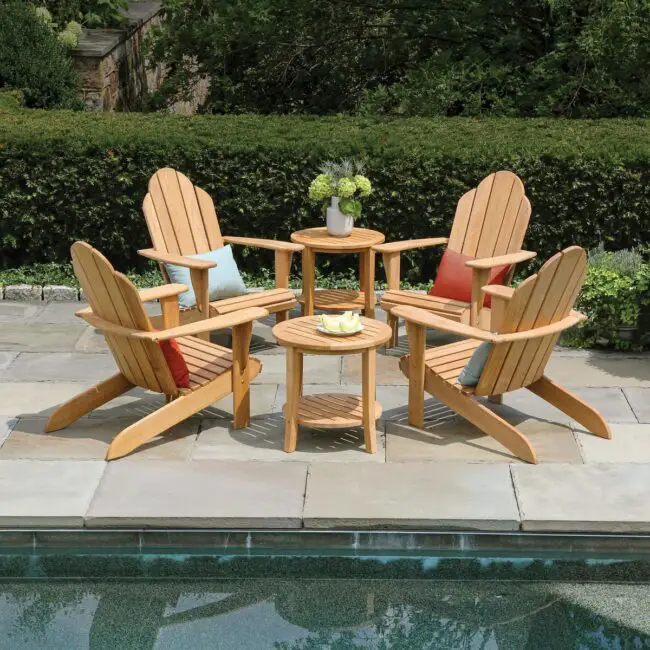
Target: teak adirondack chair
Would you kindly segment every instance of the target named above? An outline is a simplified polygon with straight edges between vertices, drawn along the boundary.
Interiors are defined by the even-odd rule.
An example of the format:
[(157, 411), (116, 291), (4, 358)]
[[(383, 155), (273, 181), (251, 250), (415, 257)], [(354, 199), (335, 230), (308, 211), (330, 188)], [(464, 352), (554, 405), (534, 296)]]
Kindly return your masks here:
[[(483, 330), (447, 319), (415, 307), (403, 306), (396, 308), (396, 315), (407, 320), (409, 354), (401, 358), (400, 367), (409, 380), (409, 400), (408, 421), (413, 426), (422, 427), (424, 423), (424, 390), (429, 393), (498, 441), (523, 460), (533, 463), (537, 462), (535, 450), (522, 433), (483, 404), (475, 400), (474, 396), (499, 397), (504, 393), (525, 387), (576, 420), (588, 430), (603, 438), (611, 438), (610, 429), (600, 413), (543, 374), (558, 337), (562, 331), (584, 320), (585, 316), (572, 310), (585, 277), (587, 262), (585, 251), (578, 247), (570, 247), (552, 257), (540, 270), (515, 289), (498, 285), (483, 287), (483, 292), (492, 296), (492, 331)], [(463, 387), (456, 381), (474, 351), (483, 340), (493, 344), (478, 383), (475, 387)], [(428, 326), (469, 338), (463, 341), (425, 350), (425, 330)]]
[[(488, 322), (489, 309), (485, 311), (486, 318), (481, 319), (482, 303), (481, 287), (487, 284), (491, 268), (507, 265), (514, 265), (505, 284), (510, 284), (515, 264), (534, 258), (537, 253), (521, 250), (531, 214), (531, 205), (525, 194), (523, 183), (513, 172), (499, 171), (483, 179), (478, 186), (462, 196), (458, 203), (450, 236), (386, 243), (372, 247), (376, 252), (381, 253), (387, 277), (388, 289), (384, 294), (380, 304), (388, 313), (388, 321), (393, 330), (391, 345), (397, 345), (398, 319), (393, 308), (403, 304), (428, 310), (452, 320), (477, 325), (481, 322)], [(473, 269), (472, 278), (471, 303), (426, 295), (399, 289), (400, 279), (400, 255), (402, 251), (441, 245), (445, 245), (451, 250), (477, 259), (465, 263)]]
[[(51, 432), (64, 428), (84, 415), (137, 386), (166, 395), (168, 401), (164, 406), (121, 431), (110, 444), (106, 457), (110, 460), (126, 455), (149, 440), (229, 394), (233, 393), (235, 429), (248, 426), (250, 417), (249, 383), (261, 370), (260, 361), (248, 355), (253, 321), (268, 314), (264, 308), (252, 307), (230, 314), (179, 326), (178, 295), (188, 289), (184, 284), (173, 284), (139, 291), (123, 274), (116, 272), (104, 256), (85, 242), (76, 242), (72, 247), (72, 258), (75, 272), (91, 306), (81, 310), (76, 314), (102, 331), (119, 369), (118, 373), (61, 405), (48, 420), (44, 431)], [(190, 371), (190, 388), (177, 388), (158, 341), (176, 339)], [(233, 327), (233, 350), (197, 339), (195, 335), (206, 331)], [(160, 299), (165, 330), (155, 331), (142, 303)]]
[[(289, 288), (289, 277), (292, 254), (303, 249), (302, 245), (281, 241), (254, 238), (223, 236), (220, 229), (217, 213), (211, 197), (202, 189), (193, 185), (185, 175), (170, 168), (164, 168), (157, 171), (149, 181), (147, 194), (143, 203), (143, 211), (154, 248), (139, 250), (141, 255), (159, 262), (163, 277), (169, 282), (165, 262), (189, 268), (198, 308), (184, 311), (181, 318), (185, 321), (207, 318), (211, 315), (222, 315), (250, 307), (261, 307), (275, 314), (278, 321), (288, 318), (288, 311), (298, 303)], [(273, 250), (275, 254), (275, 275), (276, 289), (210, 302), (208, 291), (208, 270), (216, 265), (212, 262), (188, 258), (187, 256), (212, 251), (226, 244), (236, 244)]]

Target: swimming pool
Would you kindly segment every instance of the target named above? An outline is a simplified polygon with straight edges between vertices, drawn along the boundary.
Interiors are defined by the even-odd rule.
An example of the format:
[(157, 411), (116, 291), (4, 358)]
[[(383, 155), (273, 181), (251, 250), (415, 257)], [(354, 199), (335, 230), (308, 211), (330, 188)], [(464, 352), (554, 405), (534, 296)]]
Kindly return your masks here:
[(646, 557), (612, 553), (590, 558), (583, 553), (507, 553), (488, 555), (475, 552), (403, 553), (326, 551), (317, 552), (237, 549), (225, 554), (224, 549), (124, 550), (54, 548), (40, 552), (17, 549), (0, 554), (0, 647), (15, 650), (195, 650), (199, 649), (286, 650), (407, 650), (425, 648), (435, 650), (621, 650), (650, 648), (650, 564)]

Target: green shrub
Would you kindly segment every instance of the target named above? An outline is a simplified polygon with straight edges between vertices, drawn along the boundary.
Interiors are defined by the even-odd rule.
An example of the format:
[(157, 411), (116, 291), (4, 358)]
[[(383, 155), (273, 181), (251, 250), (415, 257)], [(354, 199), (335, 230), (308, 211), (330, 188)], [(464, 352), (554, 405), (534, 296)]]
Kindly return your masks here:
[(120, 27), (125, 21), (125, 14), (128, 7), (128, 0), (38, 0), (39, 4), (48, 8), (56, 22), (63, 25), (71, 21), (78, 21), (90, 28)]
[[(310, 203), (306, 188), (324, 160), (346, 157), (363, 160), (375, 191), (365, 202), (359, 225), (381, 230), (389, 241), (448, 234), (459, 197), (495, 169), (513, 169), (523, 180), (534, 209), (525, 245), (543, 261), (571, 243), (590, 249), (603, 240), (611, 250), (650, 244), (650, 122), (639, 120), (584, 121), (450, 118), (389, 120), (335, 118), (235, 116), (173, 116), (158, 114), (107, 114), (21, 110), (0, 114), (0, 268), (49, 261), (69, 261), (69, 245), (77, 239), (87, 240), (105, 253), (118, 268), (143, 267), (136, 250), (150, 244), (141, 209), (149, 178), (159, 167), (168, 166), (181, 170), (215, 199), (224, 233), (286, 239), (296, 230), (324, 223), (318, 207)], [(429, 249), (404, 255), (402, 278), (414, 283), (432, 279), (440, 251)], [(359, 264), (354, 256), (318, 256), (319, 265), (342, 271)], [(259, 265), (272, 266), (272, 253), (256, 252), (239, 260), (244, 270), (259, 271)]]
[(47, 21), (39, 17), (31, 4), (20, 1), (3, 2), (0, 0), (0, 88), (5, 87), (20, 89), (24, 94), (26, 106), (33, 107), (53, 108), (57, 107), (70, 108), (79, 106), (79, 86), (77, 74), (63, 44), (59, 40), (56, 32)]
[(646, 330), (647, 322), (650, 312), (650, 267), (636, 251), (624, 250), (613, 252), (605, 251), (602, 245), (589, 253), (589, 263), (587, 276), (577, 302), (577, 309), (587, 315), (588, 319), (576, 330), (568, 334), (563, 342), (567, 344), (587, 347), (598, 346), (626, 349), (642, 347), (650, 342), (650, 330)]

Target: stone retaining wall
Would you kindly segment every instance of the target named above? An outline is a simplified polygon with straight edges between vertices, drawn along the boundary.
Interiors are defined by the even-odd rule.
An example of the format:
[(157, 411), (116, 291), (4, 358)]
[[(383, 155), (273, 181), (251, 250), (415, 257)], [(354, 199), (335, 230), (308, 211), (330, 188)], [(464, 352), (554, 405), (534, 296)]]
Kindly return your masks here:
[(102, 29), (84, 30), (79, 46), (72, 53), (77, 68), (81, 77), (83, 96), (88, 109), (97, 111), (136, 110), (140, 107), (143, 97), (149, 92), (158, 88), (163, 78), (162, 70), (147, 70), (142, 53), (143, 39), (152, 26), (159, 23), (160, 2), (156, 0), (137, 1), (133, 0), (130, 5), (128, 26), (124, 29)]
[[(140, 109), (146, 96), (159, 88), (164, 78), (164, 70), (160, 65), (153, 70), (149, 68), (143, 55), (144, 39), (151, 28), (160, 23), (161, 0), (131, 0), (128, 15), (129, 22), (125, 29), (100, 29), (84, 30), (78, 46), (72, 53), (76, 67), (80, 74), (84, 101), (88, 110), (97, 111), (132, 111)], [(172, 108), (173, 113), (193, 114), (206, 97), (208, 82), (202, 79), (195, 86), (193, 100), (179, 103)]]

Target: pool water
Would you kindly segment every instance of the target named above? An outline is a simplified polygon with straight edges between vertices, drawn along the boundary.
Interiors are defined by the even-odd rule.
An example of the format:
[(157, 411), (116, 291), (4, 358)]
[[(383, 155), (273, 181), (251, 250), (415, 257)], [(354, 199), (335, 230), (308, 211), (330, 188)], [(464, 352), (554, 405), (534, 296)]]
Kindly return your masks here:
[(629, 581), (606, 583), (509, 579), (507, 573), (502, 578), (465, 580), (353, 578), (192, 578), (39, 579), (11, 578), (0, 582), (0, 647), (10, 650), (146, 650), (235, 649), (248, 650), (356, 650), (370, 648), (384, 650), (428, 649), (437, 650), (626, 650), (650, 648), (650, 586)]

